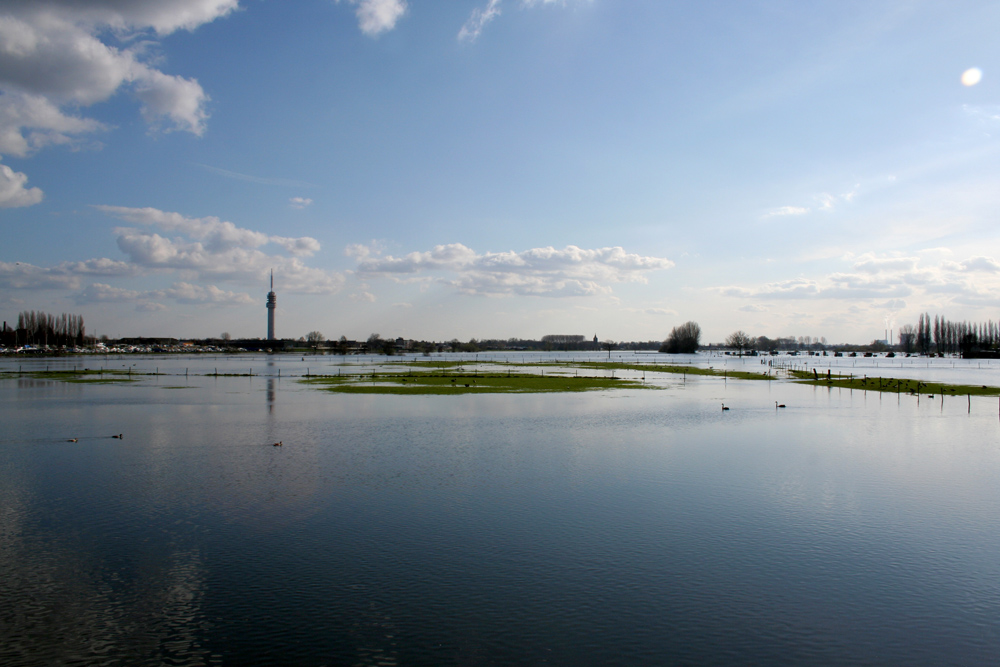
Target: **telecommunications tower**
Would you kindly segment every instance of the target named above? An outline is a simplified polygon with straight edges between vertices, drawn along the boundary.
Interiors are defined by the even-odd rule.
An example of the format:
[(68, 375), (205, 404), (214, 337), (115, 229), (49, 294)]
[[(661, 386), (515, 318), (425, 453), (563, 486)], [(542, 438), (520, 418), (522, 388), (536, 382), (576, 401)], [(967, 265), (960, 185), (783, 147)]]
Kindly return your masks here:
[(272, 268), (270, 282), (272, 291), (268, 292), (266, 306), (268, 313), (267, 340), (275, 340), (274, 320), (276, 305), (276, 295), (273, 286), (273, 270)]

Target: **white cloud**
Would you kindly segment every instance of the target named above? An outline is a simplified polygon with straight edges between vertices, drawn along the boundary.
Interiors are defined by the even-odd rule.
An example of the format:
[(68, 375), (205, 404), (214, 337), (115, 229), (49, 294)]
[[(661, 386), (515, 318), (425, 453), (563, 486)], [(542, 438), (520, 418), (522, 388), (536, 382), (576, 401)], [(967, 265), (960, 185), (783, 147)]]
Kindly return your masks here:
[(862, 255), (854, 262), (853, 267), (856, 271), (860, 271), (866, 273), (880, 273), (890, 271), (914, 271), (920, 259), (913, 257), (878, 257), (871, 253), (867, 253)]
[(793, 206), (783, 206), (771, 210), (766, 213), (764, 217), (796, 215), (802, 215), (809, 212), (808, 208)]
[(294, 256), (311, 256), (320, 250), (320, 244), (316, 239), (309, 237), (289, 238), (285, 237), (271, 236), (270, 241), (284, 248), (286, 252)]
[(44, 196), (42, 190), (36, 187), (29, 188), (25, 187), (28, 179), (27, 175), (21, 172), (16, 172), (6, 165), (0, 163), (0, 208), (11, 208), (31, 206), (40, 202)]
[(278, 245), (291, 254), (297, 256), (309, 256), (320, 250), (320, 244), (316, 239), (309, 237), (293, 238), (267, 235), (262, 233), (238, 227), (234, 223), (211, 216), (200, 218), (190, 218), (175, 212), (167, 212), (152, 208), (136, 208), (100, 205), (95, 207), (103, 212), (129, 222), (156, 226), (168, 231), (178, 231), (194, 239), (205, 242), (205, 248), (212, 253), (219, 253), (238, 248), (256, 248), (272, 243)]
[[(855, 184), (851, 190), (842, 194), (838, 195), (831, 194), (827, 192), (820, 193), (812, 196), (816, 203), (815, 210), (821, 212), (829, 212), (835, 210), (838, 205), (843, 202), (849, 203), (853, 201), (857, 194), (861, 184)], [(804, 215), (811, 212), (813, 208), (798, 206), (783, 206), (768, 210), (763, 217), (789, 216)]]
[(351, 246), (348, 251), (358, 262), (357, 274), (398, 278), (431, 274), (444, 284), (450, 285), (465, 293), (495, 296), (526, 295), (537, 296), (585, 296), (611, 293), (610, 283), (645, 282), (647, 272), (672, 268), (671, 260), (626, 253), (622, 248), (583, 249), (570, 245), (561, 250), (550, 247), (532, 249), (518, 253), (513, 251), (480, 254), (461, 244), (436, 245), (431, 251), (410, 253), (402, 257), (381, 256), (370, 248), (362, 245)]
[(486, 25), (500, 15), (500, 8), (501, 0), (490, 0), (484, 8), (475, 8), (469, 18), (459, 31), (458, 38), (461, 41), (467, 41), (471, 42), (477, 39)]
[[(229, 13), (237, 7), (237, 0), (140, 0), (133, 2), (110, 0), (82, 3), (69, 0), (37, 0), (33, 2), (13, 0), (0, 14), (0, 91), (43, 98), (51, 108), (67, 104), (86, 106), (106, 100), (124, 86), (131, 86), (143, 105), (143, 116), (154, 125), (167, 120), (167, 129), (179, 129), (201, 135), (207, 115), (204, 106), (208, 98), (197, 81), (166, 74), (143, 62), (145, 43), (121, 48), (105, 43), (109, 33), (127, 37), (151, 29), (162, 36), (180, 29), (191, 29)], [(26, 108), (33, 113), (21, 116), (25, 127), (45, 126), (51, 110), (36, 106)], [(75, 118), (75, 126), (68, 131), (85, 132), (94, 130), (93, 122)]]
[(99, 258), (83, 261), (65, 262), (53, 267), (39, 267), (21, 262), (8, 263), (0, 262), (0, 288), (28, 290), (41, 289), (78, 289), (82, 277), (104, 276), (109, 277), (130, 277), (138, 274), (138, 269), (135, 265), (105, 258)]
[(203, 134), (208, 116), (205, 106), (210, 99), (196, 80), (166, 75), (159, 71), (142, 66), (136, 66), (133, 78), (136, 82), (135, 95), (143, 103), (141, 111), (143, 117), (153, 129), (164, 129), (169, 132), (175, 130), (187, 131), (199, 136)]
[(76, 275), (95, 275), (121, 277), (130, 277), (138, 274), (138, 267), (130, 263), (104, 258), (99, 258), (78, 262), (65, 262), (59, 265), (60, 269)]
[(167, 289), (144, 291), (140, 291), (116, 287), (101, 283), (93, 283), (72, 297), (77, 304), (104, 303), (140, 302), (138, 309), (145, 311), (162, 310), (166, 307), (153, 301), (157, 299), (172, 299), (179, 303), (206, 305), (247, 305), (257, 302), (247, 294), (223, 290), (213, 285), (203, 286), (180, 282)]
[[(474, 42), (488, 23), (500, 16), (502, 0), (488, 0), (484, 7), (474, 9), (469, 17), (458, 33), (458, 41)], [(566, 0), (522, 0), (521, 7), (529, 8), (539, 5), (558, 4), (562, 5), (566, 4)]]
[(407, 9), (407, 0), (345, 0), (357, 7), (355, 12), (362, 32), (373, 37), (383, 32), (392, 30), (398, 21), (405, 13)]
[(52, 14), (79, 24), (91, 26), (106, 26), (121, 32), (128, 32), (150, 27), (162, 36), (180, 30), (191, 30), (230, 13), (238, 8), (238, 0), (14, 0), (5, 0), (6, 9), (18, 15), (30, 11)]
[(297, 197), (293, 197), (289, 200), (291, 208), (299, 209), (303, 209), (311, 205), (314, 201), (310, 198)]
[(52, 268), (43, 268), (20, 262), (0, 262), (0, 288), (7, 289), (27, 290), (40, 289), (76, 289), (79, 285), (79, 278), (60, 267)]
[(892, 299), (882, 304), (877, 304), (876, 307), (886, 310), (891, 311), (898, 311), (902, 310), (906, 308), (906, 302), (901, 299)]
[[(144, 33), (164, 36), (181, 29), (190, 30), (236, 10), (237, 0), (7, 0), (0, 9), (0, 155), (24, 156), (45, 146), (75, 142), (80, 137), (106, 128), (101, 123), (66, 112), (106, 101), (120, 90), (129, 88), (141, 103), (141, 113), (153, 129), (178, 130), (200, 135), (205, 131), (208, 96), (196, 80), (167, 74), (148, 63), (149, 39), (134, 39)], [(33, 189), (30, 196), (17, 198), (21, 207), (41, 201), (41, 190)]]
[(368, 302), (373, 303), (377, 301), (375, 295), (368, 291), (362, 291), (355, 293), (351, 294), (349, 297), (352, 301), (360, 303), (363, 302)]
[(223, 290), (213, 285), (204, 286), (181, 282), (174, 284), (171, 288), (152, 292), (157, 298), (170, 298), (182, 303), (201, 304), (234, 305), (246, 305), (253, 304), (258, 301), (247, 294)]
[(970, 258), (959, 263), (946, 263), (947, 267), (957, 271), (966, 272), (973, 272), (996, 273), (1000, 272), (1000, 262), (991, 257), (978, 256)]
[(104, 125), (94, 120), (64, 114), (57, 106), (43, 96), (12, 92), (0, 91), (0, 155), (12, 155), (18, 157), (24, 157), (37, 150), (50, 145), (73, 144), (76, 140), (73, 135), (91, 133), (105, 129)]
[[(331, 293), (339, 291), (345, 281), (341, 274), (306, 266), (300, 258), (312, 255), (320, 249), (319, 241), (310, 237), (293, 238), (274, 236), (243, 228), (215, 217), (193, 218), (153, 208), (135, 208), (97, 205), (97, 209), (128, 222), (157, 227), (161, 230), (182, 234), (172, 239), (150, 231), (125, 227), (115, 229), (118, 247), (129, 259), (132, 264), (144, 270), (190, 271), (203, 279), (224, 280), (242, 283), (262, 282), (272, 267), (283, 291), (302, 293)], [(258, 248), (275, 244), (292, 257), (266, 253)]]
[(933, 264), (921, 265), (919, 259), (914, 257), (876, 256), (871, 252), (856, 258), (844, 257), (844, 261), (851, 262), (851, 271), (830, 273), (818, 278), (802, 277), (755, 286), (729, 286), (718, 288), (720, 295), (760, 302), (779, 299), (819, 300), (839, 299), (857, 302), (867, 301), (868, 306), (895, 314), (907, 308), (906, 297), (914, 297), (911, 301), (919, 302), (930, 295), (943, 296), (957, 304), (985, 306), (1000, 302), (1000, 263), (991, 257), (976, 256), (957, 262), (945, 259)]
[(168, 307), (166, 305), (155, 302), (144, 302), (146, 303), (141, 303), (136, 306), (136, 310), (140, 312), (160, 312), (168, 310)]
[(108, 284), (100, 283), (93, 283), (85, 288), (73, 297), (77, 304), (82, 304), (108, 302), (128, 302), (138, 300), (142, 293), (138, 291), (115, 287)]

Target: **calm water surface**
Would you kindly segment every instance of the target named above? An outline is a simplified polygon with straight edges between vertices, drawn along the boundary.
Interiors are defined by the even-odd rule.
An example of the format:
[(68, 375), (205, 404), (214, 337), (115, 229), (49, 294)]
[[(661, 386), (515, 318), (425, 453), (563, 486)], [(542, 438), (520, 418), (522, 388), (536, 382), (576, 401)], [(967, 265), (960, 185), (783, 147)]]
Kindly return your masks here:
[[(562, 395), (346, 396), (305, 388), (292, 376), (336, 361), (298, 358), (268, 362), (258, 357), (253, 378), (158, 376), (130, 386), (72, 384), (23, 378), (0, 381), (0, 664), (553, 665), (767, 664), (986, 665), (1000, 656), (1000, 416), (996, 399), (884, 395), (762, 382), (661, 378), (662, 390)], [(107, 360), (174, 372), (248, 363), (241, 359)], [(54, 361), (46, 362), (97, 367), (98, 361)]]

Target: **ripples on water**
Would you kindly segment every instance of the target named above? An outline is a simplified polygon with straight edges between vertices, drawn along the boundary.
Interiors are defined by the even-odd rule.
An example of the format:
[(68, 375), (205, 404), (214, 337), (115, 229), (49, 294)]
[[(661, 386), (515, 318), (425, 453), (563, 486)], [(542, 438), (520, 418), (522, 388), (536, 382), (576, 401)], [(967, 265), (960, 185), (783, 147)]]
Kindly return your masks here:
[(566, 395), (425, 397), (341, 396), (306, 390), (291, 380), (195, 378), (124, 387), (13, 380), (0, 384), (0, 665), (397, 664), (994, 664), (1000, 651), (1000, 421), (995, 400), (948, 399), (943, 403), (890, 395), (708, 379), (671, 382), (664, 391)]

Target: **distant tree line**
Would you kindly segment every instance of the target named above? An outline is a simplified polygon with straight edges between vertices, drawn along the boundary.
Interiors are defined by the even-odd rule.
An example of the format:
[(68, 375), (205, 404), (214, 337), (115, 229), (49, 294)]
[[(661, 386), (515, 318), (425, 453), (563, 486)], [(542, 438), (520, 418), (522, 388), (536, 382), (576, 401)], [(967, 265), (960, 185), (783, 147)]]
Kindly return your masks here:
[(988, 352), (996, 352), (1000, 346), (1000, 324), (991, 320), (979, 323), (961, 322), (954, 322), (936, 314), (932, 319), (927, 312), (919, 316), (917, 326), (905, 325), (900, 328), (899, 341), (901, 350), (908, 353), (917, 352), (924, 354), (949, 354), (960, 353), (966, 356), (977, 353)]
[(4, 330), (3, 335), (3, 344), (8, 345), (71, 346), (85, 344), (85, 332), (84, 321), (82, 315), (68, 314), (54, 315), (40, 311), (34, 311), (26, 310), (19, 313), (16, 328), (12, 330)]

